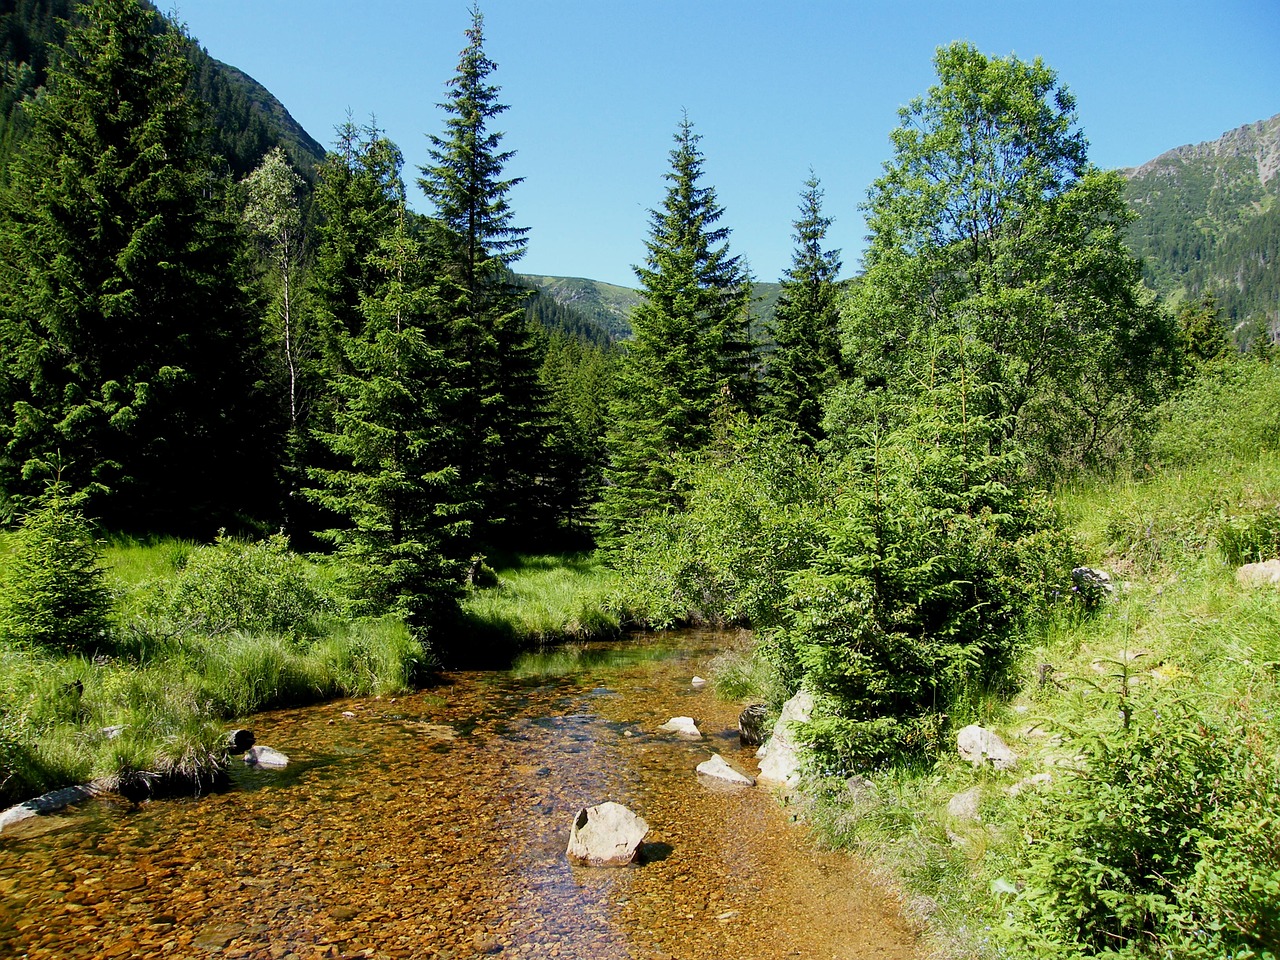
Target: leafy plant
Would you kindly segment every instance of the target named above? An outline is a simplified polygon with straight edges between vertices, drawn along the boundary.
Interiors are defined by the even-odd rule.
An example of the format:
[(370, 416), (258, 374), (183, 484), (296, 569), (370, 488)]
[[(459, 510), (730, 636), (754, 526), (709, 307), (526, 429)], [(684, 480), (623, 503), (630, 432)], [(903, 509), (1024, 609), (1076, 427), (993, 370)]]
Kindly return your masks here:
[(221, 635), (237, 631), (297, 634), (315, 632), (315, 619), (332, 607), (332, 601), (319, 589), (307, 563), (290, 549), (287, 537), (280, 534), (255, 542), (243, 542), (220, 535), (214, 544), (192, 550), (172, 584), (162, 590), (153, 614), (165, 620), (169, 632)]

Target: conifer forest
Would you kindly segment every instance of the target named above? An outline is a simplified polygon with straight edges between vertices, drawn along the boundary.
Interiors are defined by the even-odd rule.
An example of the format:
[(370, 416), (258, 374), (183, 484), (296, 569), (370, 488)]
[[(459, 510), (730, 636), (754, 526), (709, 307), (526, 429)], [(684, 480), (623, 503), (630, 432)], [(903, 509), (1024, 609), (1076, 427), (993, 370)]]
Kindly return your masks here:
[[(778, 189), (794, 195), (793, 259), (775, 286), (752, 276), (705, 166), (716, 147), (688, 113), (674, 117), (660, 202), (647, 215), (633, 303), (619, 326), (516, 273), (530, 237), (516, 205), (499, 65), (486, 55), (484, 13), (472, 6), (432, 129), (410, 157), (373, 122), (347, 116), (326, 146), (261, 106), (268, 94), (228, 78), (190, 38), (142, 0), (21, 0), (0, 16), (0, 516), (0, 798), (12, 803), (96, 777), (131, 797), (199, 793), (221, 781), (226, 727), (261, 710), (322, 699), (411, 691), (460, 666), (507, 667), (517, 653), (687, 626), (740, 629), (750, 640), (715, 660), (718, 695), (777, 711), (800, 690), (814, 702), (802, 728), (804, 815), (817, 841), (879, 863), (905, 902), (933, 904), (916, 917), (920, 956), (1266, 958), (1280, 957), (1280, 593), (1242, 571), (1280, 557), (1280, 392), (1272, 315), (1247, 295), (1275, 288), (1275, 252), (1242, 254), (1257, 277), (1217, 288), (1186, 244), (1162, 260), (1175, 231), (1171, 201), (1093, 164), (1071, 88), (1049, 65), (956, 42), (935, 51), (933, 83), (902, 108), (866, 197), (867, 247), (855, 264), (829, 241), (832, 218), (818, 174)], [(1025, 758), (1016, 775), (955, 760), (956, 733), (974, 723), (1002, 732)], [(500, 603), (549, 590), (553, 572), (574, 582), (568, 611), (538, 623)], [(97, 724), (127, 731), (105, 746), (82, 734)], [(963, 788), (977, 791), (971, 818), (947, 805)], [(1250, 202), (1273, 212), (1275, 180)], [(410, 208), (413, 183), (430, 208)]]

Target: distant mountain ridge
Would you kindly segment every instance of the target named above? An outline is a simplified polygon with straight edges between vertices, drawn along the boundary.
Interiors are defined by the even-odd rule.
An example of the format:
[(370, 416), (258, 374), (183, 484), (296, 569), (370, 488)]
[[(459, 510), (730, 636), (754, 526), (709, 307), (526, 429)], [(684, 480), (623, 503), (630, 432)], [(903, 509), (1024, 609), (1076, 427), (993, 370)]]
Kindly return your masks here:
[(1241, 344), (1262, 335), (1274, 341), (1280, 338), (1280, 114), (1227, 132), (1217, 140), (1178, 147), (1136, 167), (1123, 170), (1128, 200), (1139, 219), (1129, 229), (1130, 246), (1143, 260), (1146, 277), (1156, 290), (1173, 302), (1213, 294)]
[[(628, 339), (631, 335), (630, 312), (642, 299), (642, 293), (636, 289), (583, 278), (521, 275), (525, 282), (537, 288), (561, 304), (589, 318), (602, 327), (616, 340)], [(772, 320), (781, 288), (779, 283), (754, 282), (754, 298), (751, 314), (751, 331), (758, 338), (762, 337), (766, 324)]]

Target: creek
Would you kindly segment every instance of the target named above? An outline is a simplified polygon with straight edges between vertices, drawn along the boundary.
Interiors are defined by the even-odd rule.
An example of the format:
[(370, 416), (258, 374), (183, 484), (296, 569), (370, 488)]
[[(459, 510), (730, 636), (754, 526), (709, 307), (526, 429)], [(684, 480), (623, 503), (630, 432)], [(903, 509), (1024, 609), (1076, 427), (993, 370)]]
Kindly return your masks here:
[[(36, 821), (12, 838), (0, 839), (0, 956), (31, 960), (114, 957), (337, 958), (562, 958), (566, 960), (731, 960), (913, 958), (913, 935), (855, 859), (815, 849), (788, 811), (763, 788), (716, 788), (693, 773), (714, 749), (742, 771), (755, 774), (753, 749), (738, 746), (736, 705), (689, 683), (732, 638), (707, 632), (684, 632), (555, 652), (500, 672), (450, 672), (433, 688), (396, 698), (350, 700), (260, 714), (251, 720), (258, 739), (292, 758), (285, 771), (250, 771), (237, 761), (233, 788), (196, 799), (132, 803), (106, 799)], [(620, 869), (573, 867), (564, 855), (571, 820), (578, 808), (609, 799), (628, 805), (652, 826), (639, 863)], [(706, 740), (686, 742), (655, 729), (678, 714), (697, 718)]]

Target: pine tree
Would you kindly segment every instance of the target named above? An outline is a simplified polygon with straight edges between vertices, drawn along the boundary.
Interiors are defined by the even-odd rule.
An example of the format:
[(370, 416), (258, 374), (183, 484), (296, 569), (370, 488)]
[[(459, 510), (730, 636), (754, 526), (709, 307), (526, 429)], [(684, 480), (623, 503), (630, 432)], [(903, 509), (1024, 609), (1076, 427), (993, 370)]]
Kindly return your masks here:
[(799, 219), (794, 223), (796, 247), (792, 264), (781, 281), (782, 288), (770, 332), (777, 347), (769, 357), (765, 378), (765, 411), (778, 421), (793, 426), (810, 445), (822, 438), (822, 397), (840, 378), (839, 310), (837, 277), (841, 266), (839, 251), (822, 249), (832, 219), (822, 216), (822, 191), (818, 179), (811, 173), (803, 188)]
[(449, 306), (454, 328), (453, 342), (463, 364), (460, 385), (471, 394), (464, 406), (464, 433), (473, 440), (462, 468), (465, 481), (476, 488), (483, 513), (475, 518), (480, 539), (513, 541), (537, 521), (546, 522), (541, 506), (547, 499), (538, 489), (547, 480), (542, 470), (548, 426), (545, 396), (538, 377), (540, 358), (525, 317), (524, 302), (528, 295), (507, 268), (524, 253), (527, 228), (515, 226), (507, 195), (520, 179), (503, 179), (502, 170), (514, 153), (501, 150), (502, 133), (490, 129), (490, 124), (508, 108), (498, 100), (500, 88), (489, 81), (497, 66), (484, 52), (483, 16), (475, 7), (455, 76), (448, 84), (449, 98), (441, 106), (447, 115), (445, 136), (431, 135), (430, 165), (422, 168), (419, 184), (434, 206), (436, 218), (444, 227), (440, 259), (455, 281), (458, 296)]
[(317, 486), (309, 496), (347, 523), (326, 533), (346, 562), (356, 611), (369, 614), (400, 613), (419, 631), (438, 623), (455, 609), (472, 505), (466, 502), (453, 457), (458, 447), (455, 422), (457, 366), (446, 351), (447, 325), (440, 319), (445, 296), (434, 265), (425, 261), (423, 244), (412, 235), (401, 194), (392, 226), (366, 264), (377, 280), (376, 290), (362, 298), (360, 327), (343, 338), (344, 371), (333, 378), (332, 389), (337, 402), (332, 429), (319, 433), (337, 465), (312, 469)]
[(679, 503), (672, 489), (671, 458), (702, 448), (712, 436), (713, 415), (719, 406), (749, 408), (753, 402), (752, 348), (747, 329), (751, 286), (744, 263), (729, 252), (729, 229), (718, 225), (723, 213), (712, 187), (702, 184), (703, 158), (691, 121), (683, 117), (674, 139), (666, 198), (661, 209), (651, 210), (646, 263), (634, 269), (641, 284), (642, 301), (632, 311), (633, 340), (626, 344), (608, 438), (609, 460), (600, 514), (602, 541), (613, 542), (651, 513)]
[(0, 424), (0, 483), (10, 495), (30, 493), (41, 465), (60, 452), (68, 488), (106, 494), (92, 506), (107, 525), (201, 534), (274, 507), (274, 467), (281, 433), (256, 385), (262, 374), (261, 348), (245, 289), (245, 251), (239, 225), (228, 215), (205, 148), (201, 114), (188, 93), (189, 69), (180, 35), (162, 28), (154, 11), (136, 0), (91, 0), (83, 4), (44, 94), (27, 105), (33, 131), (11, 171), (11, 186), (4, 198), (0, 289), (11, 351), (4, 373), (12, 417)]

